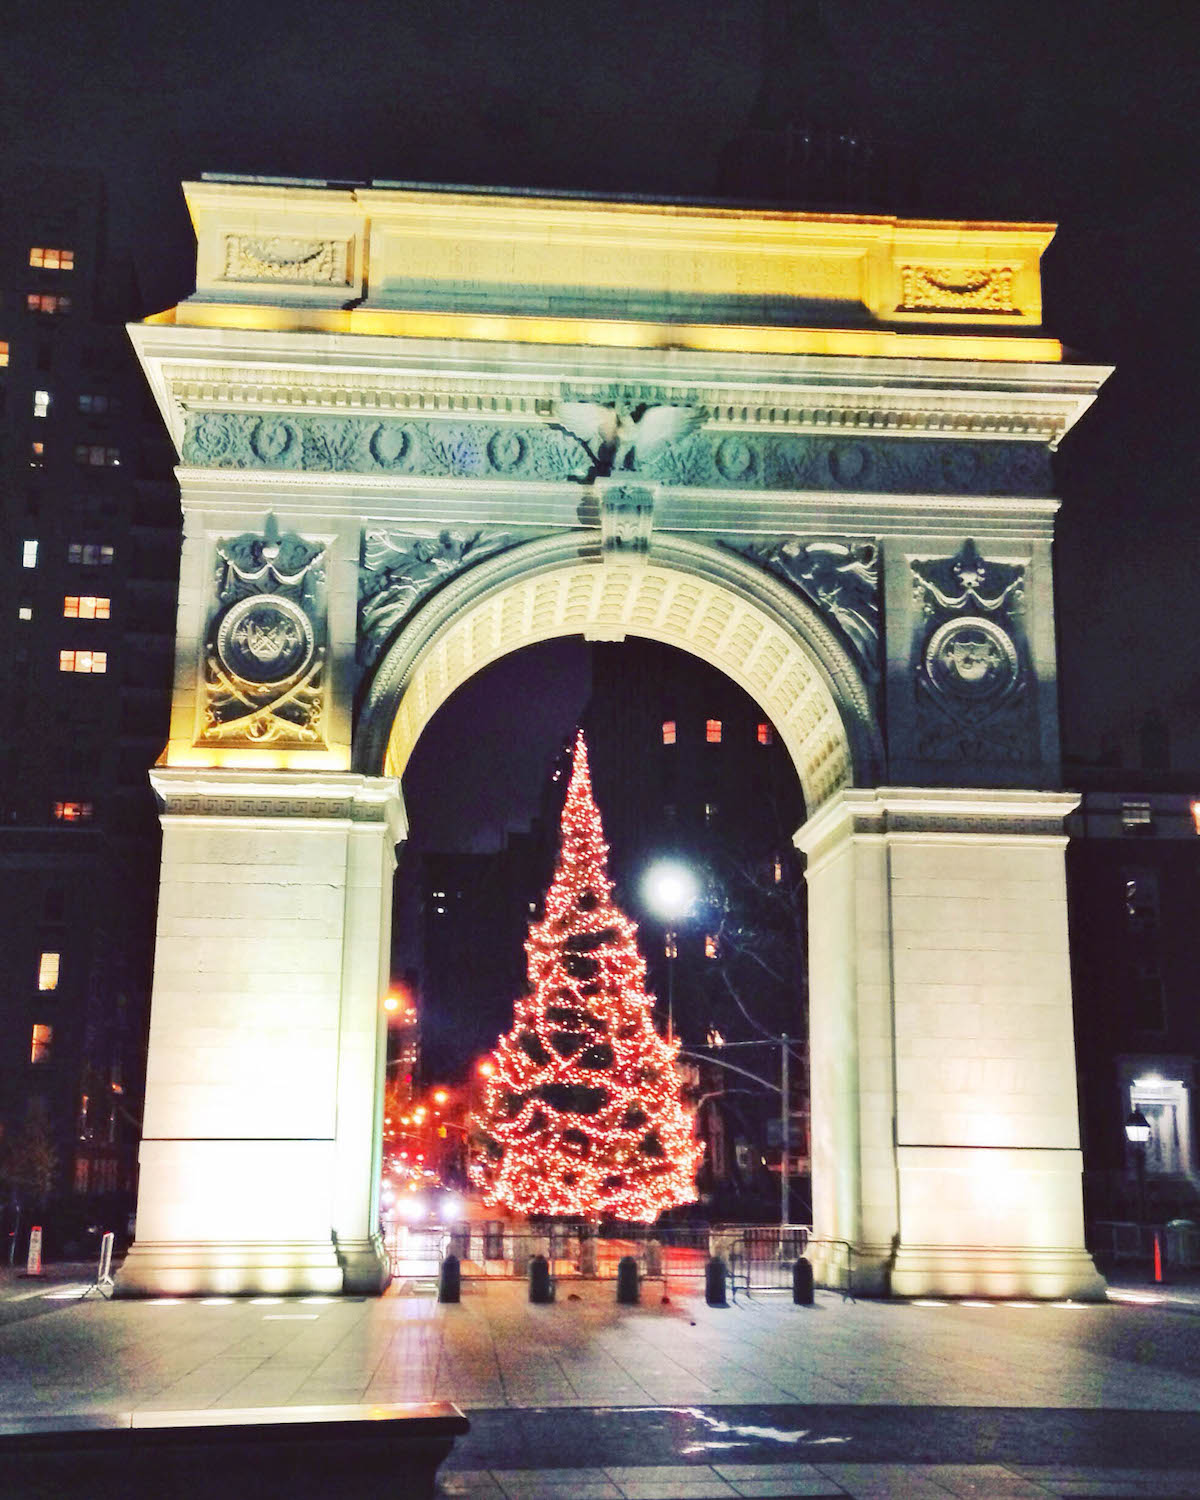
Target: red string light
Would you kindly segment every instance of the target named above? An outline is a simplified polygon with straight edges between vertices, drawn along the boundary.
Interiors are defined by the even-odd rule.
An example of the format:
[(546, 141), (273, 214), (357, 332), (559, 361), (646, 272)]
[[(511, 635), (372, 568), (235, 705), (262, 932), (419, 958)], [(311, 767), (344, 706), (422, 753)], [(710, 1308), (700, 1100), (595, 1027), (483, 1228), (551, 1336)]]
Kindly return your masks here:
[(693, 1136), (693, 1116), (682, 1104), (674, 1064), (680, 1043), (663, 1039), (654, 1029), (644, 961), (636, 945), (637, 928), (613, 902), (601, 818), (592, 794), (584, 735), (577, 733), (573, 770), (562, 815), (559, 857), (541, 921), (530, 925), (526, 947), (530, 991), (515, 1003), (513, 1028), (496, 1044), (482, 1108), (472, 1122), (481, 1146), (470, 1161), (470, 1174), (489, 1205), (503, 1204), (523, 1214), (653, 1222), (665, 1208), (696, 1200), (694, 1177), (704, 1148)]

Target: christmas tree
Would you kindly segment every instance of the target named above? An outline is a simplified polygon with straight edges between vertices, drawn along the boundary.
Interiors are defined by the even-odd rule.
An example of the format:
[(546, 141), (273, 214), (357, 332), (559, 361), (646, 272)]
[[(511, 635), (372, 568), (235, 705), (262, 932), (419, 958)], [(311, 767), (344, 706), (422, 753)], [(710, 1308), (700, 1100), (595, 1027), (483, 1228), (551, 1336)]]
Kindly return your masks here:
[(482, 1109), (473, 1122), (478, 1145), (469, 1172), (489, 1205), (502, 1204), (529, 1215), (653, 1222), (665, 1208), (695, 1200), (694, 1176), (704, 1148), (693, 1138), (692, 1117), (682, 1105), (674, 1062), (680, 1046), (655, 1032), (635, 927), (614, 904), (600, 815), (592, 795), (583, 732), (576, 737), (573, 771), (562, 814), (560, 852), (541, 921), (531, 924), (527, 944), (529, 992), (515, 1003), (513, 1027), (498, 1043)]

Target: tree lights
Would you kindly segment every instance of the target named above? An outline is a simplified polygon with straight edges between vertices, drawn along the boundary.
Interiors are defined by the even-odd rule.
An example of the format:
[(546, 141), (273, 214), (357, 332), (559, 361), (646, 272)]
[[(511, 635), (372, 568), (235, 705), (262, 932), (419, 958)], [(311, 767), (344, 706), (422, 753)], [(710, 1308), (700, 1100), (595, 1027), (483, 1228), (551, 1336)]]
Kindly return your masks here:
[(653, 1028), (643, 960), (636, 946), (636, 927), (613, 903), (600, 815), (592, 796), (583, 732), (576, 737), (573, 772), (562, 815), (560, 853), (541, 922), (531, 924), (526, 946), (530, 992), (515, 1003), (513, 1028), (497, 1043), (481, 1109), (472, 1123), (480, 1144), (469, 1170), (488, 1204), (503, 1204), (525, 1214), (653, 1222), (666, 1207), (695, 1200), (694, 1176), (703, 1148), (692, 1136), (693, 1119), (681, 1103), (674, 1065), (679, 1043), (664, 1041)]

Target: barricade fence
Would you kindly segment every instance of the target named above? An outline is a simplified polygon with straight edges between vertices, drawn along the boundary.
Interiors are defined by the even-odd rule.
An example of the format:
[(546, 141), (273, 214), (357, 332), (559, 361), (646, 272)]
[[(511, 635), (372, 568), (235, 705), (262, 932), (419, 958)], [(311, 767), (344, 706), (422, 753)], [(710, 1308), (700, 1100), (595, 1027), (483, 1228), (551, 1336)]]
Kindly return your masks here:
[(735, 1292), (791, 1291), (795, 1261), (806, 1254), (813, 1261), (817, 1285), (851, 1294), (853, 1289), (852, 1251), (848, 1243), (814, 1237), (809, 1226), (720, 1225), (612, 1226), (598, 1234), (569, 1224), (552, 1224), (543, 1229), (513, 1228), (501, 1220), (440, 1228), (392, 1227), (385, 1241), (394, 1276), (436, 1276), (446, 1255), (457, 1256), (462, 1280), (525, 1279), (534, 1256), (546, 1256), (551, 1275), (556, 1279), (587, 1278), (615, 1281), (622, 1258), (633, 1256), (641, 1279), (692, 1282), (702, 1289), (708, 1259), (718, 1256), (725, 1261)]
[(1097, 1220), (1088, 1225), (1088, 1247), (1099, 1261), (1116, 1265), (1123, 1263), (1152, 1262), (1155, 1254), (1155, 1241), (1157, 1236), (1159, 1253), (1169, 1267), (1177, 1269), (1195, 1269), (1200, 1267), (1200, 1226), (1188, 1220), (1173, 1220), (1163, 1225), (1146, 1224), (1130, 1221)]

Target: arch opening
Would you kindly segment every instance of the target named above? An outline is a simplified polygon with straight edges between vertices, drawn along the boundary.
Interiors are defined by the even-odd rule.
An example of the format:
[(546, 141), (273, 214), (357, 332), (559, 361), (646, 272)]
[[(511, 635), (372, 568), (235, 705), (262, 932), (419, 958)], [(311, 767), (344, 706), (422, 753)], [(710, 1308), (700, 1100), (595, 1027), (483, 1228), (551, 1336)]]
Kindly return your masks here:
[(486, 665), (522, 647), (573, 634), (600, 641), (641, 637), (687, 651), (722, 671), (757, 703), (777, 730), (795, 766), (809, 815), (845, 786), (872, 784), (882, 756), (870, 696), (848, 651), (816, 610), (798, 594), (733, 554), (677, 538), (655, 548), (647, 560), (609, 560), (569, 535), (523, 544), (451, 581), (404, 624), (382, 657), (363, 697), (355, 739), (355, 765), (363, 773), (402, 776), (424, 726), (457, 688)]

